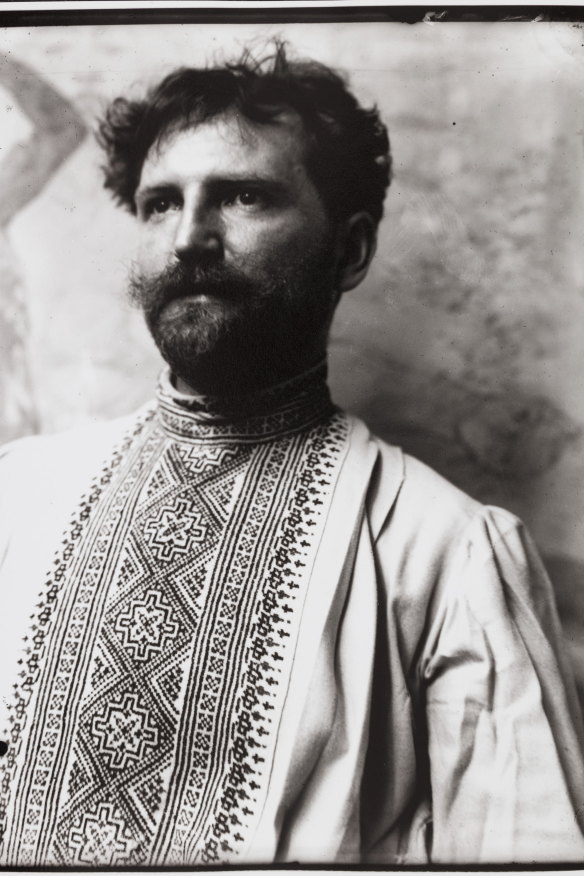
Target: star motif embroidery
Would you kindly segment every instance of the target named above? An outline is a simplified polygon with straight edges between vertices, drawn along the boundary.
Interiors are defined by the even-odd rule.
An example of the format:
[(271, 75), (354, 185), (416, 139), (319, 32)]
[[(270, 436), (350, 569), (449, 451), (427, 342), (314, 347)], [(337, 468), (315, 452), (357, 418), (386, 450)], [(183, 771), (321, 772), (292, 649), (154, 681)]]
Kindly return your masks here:
[(101, 803), (97, 810), (83, 815), (81, 821), (71, 828), (69, 840), (70, 848), (77, 863), (94, 866), (111, 866), (117, 863), (122, 863), (124, 858), (135, 844), (124, 830), (124, 824), (120, 816), (109, 803)]
[(158, 729), (151, 721), (149, 711), (139, 705), (137, 693), (127, 693), (122, 700), (108, 703), (103, 713), (94, 717), (92, 724), (92, 730), (100, 753), (107, 757), (110, 768), (118, 770), (123, 769), (129, 762), (141, 760), (147, 749), (156, 746), (158, 742)]
[(202, 542), (206, 538), (207, 527), (202, 521), (202, 515), (194, 509), (186, 498), (179, 496), (173, 506), (163, 506), (156, 517), (150, 519), (144, 527), (144, 531), (148, 545), (157, 559), (172, 561), (177, 554), (186, 554), (194, 545)]
[(170, 619), (172, 610), (158, 591), (147, 592), (145, 599), (133, 601), (126, 611), (118, 616), (115, 626), (116, 631), (121, 637), (124, 645), (135, 659), (139, 661), (145, 661), (151, 658), (153, 654), (162, 651), (167, 643), (175, 637), (179, 631), (179, 624)]

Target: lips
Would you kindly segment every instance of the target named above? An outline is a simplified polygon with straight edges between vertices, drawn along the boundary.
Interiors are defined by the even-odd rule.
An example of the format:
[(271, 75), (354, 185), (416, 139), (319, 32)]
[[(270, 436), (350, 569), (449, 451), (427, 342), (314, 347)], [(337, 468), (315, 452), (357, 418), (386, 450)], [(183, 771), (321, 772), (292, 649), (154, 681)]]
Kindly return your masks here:
[(215, 308), (222, 312), (232, 309), (237, 306), (238, 302), (231, 298), (201, 292), (175, 297), (165, 302), (159, 307), (156, 310), (158, 317), (174, 318), (179, 317), (184, 319), (188, 319), (189, 315), (198, 316), (201, 312), (202, 308)]

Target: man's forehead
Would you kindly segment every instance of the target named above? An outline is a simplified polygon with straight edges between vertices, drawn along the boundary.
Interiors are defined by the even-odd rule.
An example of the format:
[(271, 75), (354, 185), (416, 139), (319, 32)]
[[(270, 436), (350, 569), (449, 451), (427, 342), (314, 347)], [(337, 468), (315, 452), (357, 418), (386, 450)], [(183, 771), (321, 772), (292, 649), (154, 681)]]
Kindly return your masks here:
[(291, 109), (282, 109), (268, 123), (256, 123), (233, 111), (228, 112), (191, 125), (185, 124), (175, 125), (164, 131), (147, 153), (143, 168), (142, 179), (156, 173), (177, 168), (198, 168), (202, 173), (208, 166), (231, 166), (234, 171), (239, 166), (262, 168), (284, 172), (304, 166), (307, 138), (303, 123), (298, 113)]

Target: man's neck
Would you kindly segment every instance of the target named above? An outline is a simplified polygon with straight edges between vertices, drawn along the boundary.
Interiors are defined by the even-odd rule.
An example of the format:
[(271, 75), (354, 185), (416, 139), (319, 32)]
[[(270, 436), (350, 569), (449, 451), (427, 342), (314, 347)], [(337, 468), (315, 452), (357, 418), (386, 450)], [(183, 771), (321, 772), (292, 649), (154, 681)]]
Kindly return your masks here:
[(171, 377), (170, 371), (166, 370), (160, 375), (157, 395), (161, 420), (166, 431), (173, 438), (199, 438), (203, 440), (214, 435), (216, 430), (225, 435), (226, 427), (230, 438), (245, 437), (245, 439), (260, 438), (306, 427), (331, 415), (333, 408), (326, 380), (327, 368), (325, 358), (311, 368), (287, 380), (273, 384), (265, 389), (245, 394), (236, 392), (229, 395), (194, 394), (181, 391)]
[(295, 379), (321, 363), (326, 359), (326, 351), (319, 351), (313, 355), (302, 360), (298, 360), (290, 367), (275, 367), (270, 370), (266, 369), (259, 375), (248, 375), (244, 376), (243, 371), (227, 382), (225, 378), (215, 381), (205, 381), (204, 385), (197, 386), (195, 380), (186, 380), (178, 374), (173, 374), (173, 383), (178, 392), (196, 397), (207, 396), (223, 397), (236, 396), (243, 397), (269, 391), (271, 388)]

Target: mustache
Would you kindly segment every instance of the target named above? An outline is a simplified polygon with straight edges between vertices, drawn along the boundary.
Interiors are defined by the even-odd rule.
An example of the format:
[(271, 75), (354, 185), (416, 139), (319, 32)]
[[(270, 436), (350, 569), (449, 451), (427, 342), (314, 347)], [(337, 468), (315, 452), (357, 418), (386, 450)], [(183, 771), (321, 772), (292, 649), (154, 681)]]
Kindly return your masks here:
[(236, 268), (222, 264), (218, 265), (188, 264), (178, 262), (168, 266), (155, 276), (147, 277), (133, 266), (130, 272), (128, 291), (130, 301), (143, 309), (149, 320), (155, 321), (165, 306), (174, 300), (187, 297), (206, 296), (236, 301), (242, 299), (252, 303), (262, 299), (266, 296), (259, 293), (258, 285)]

